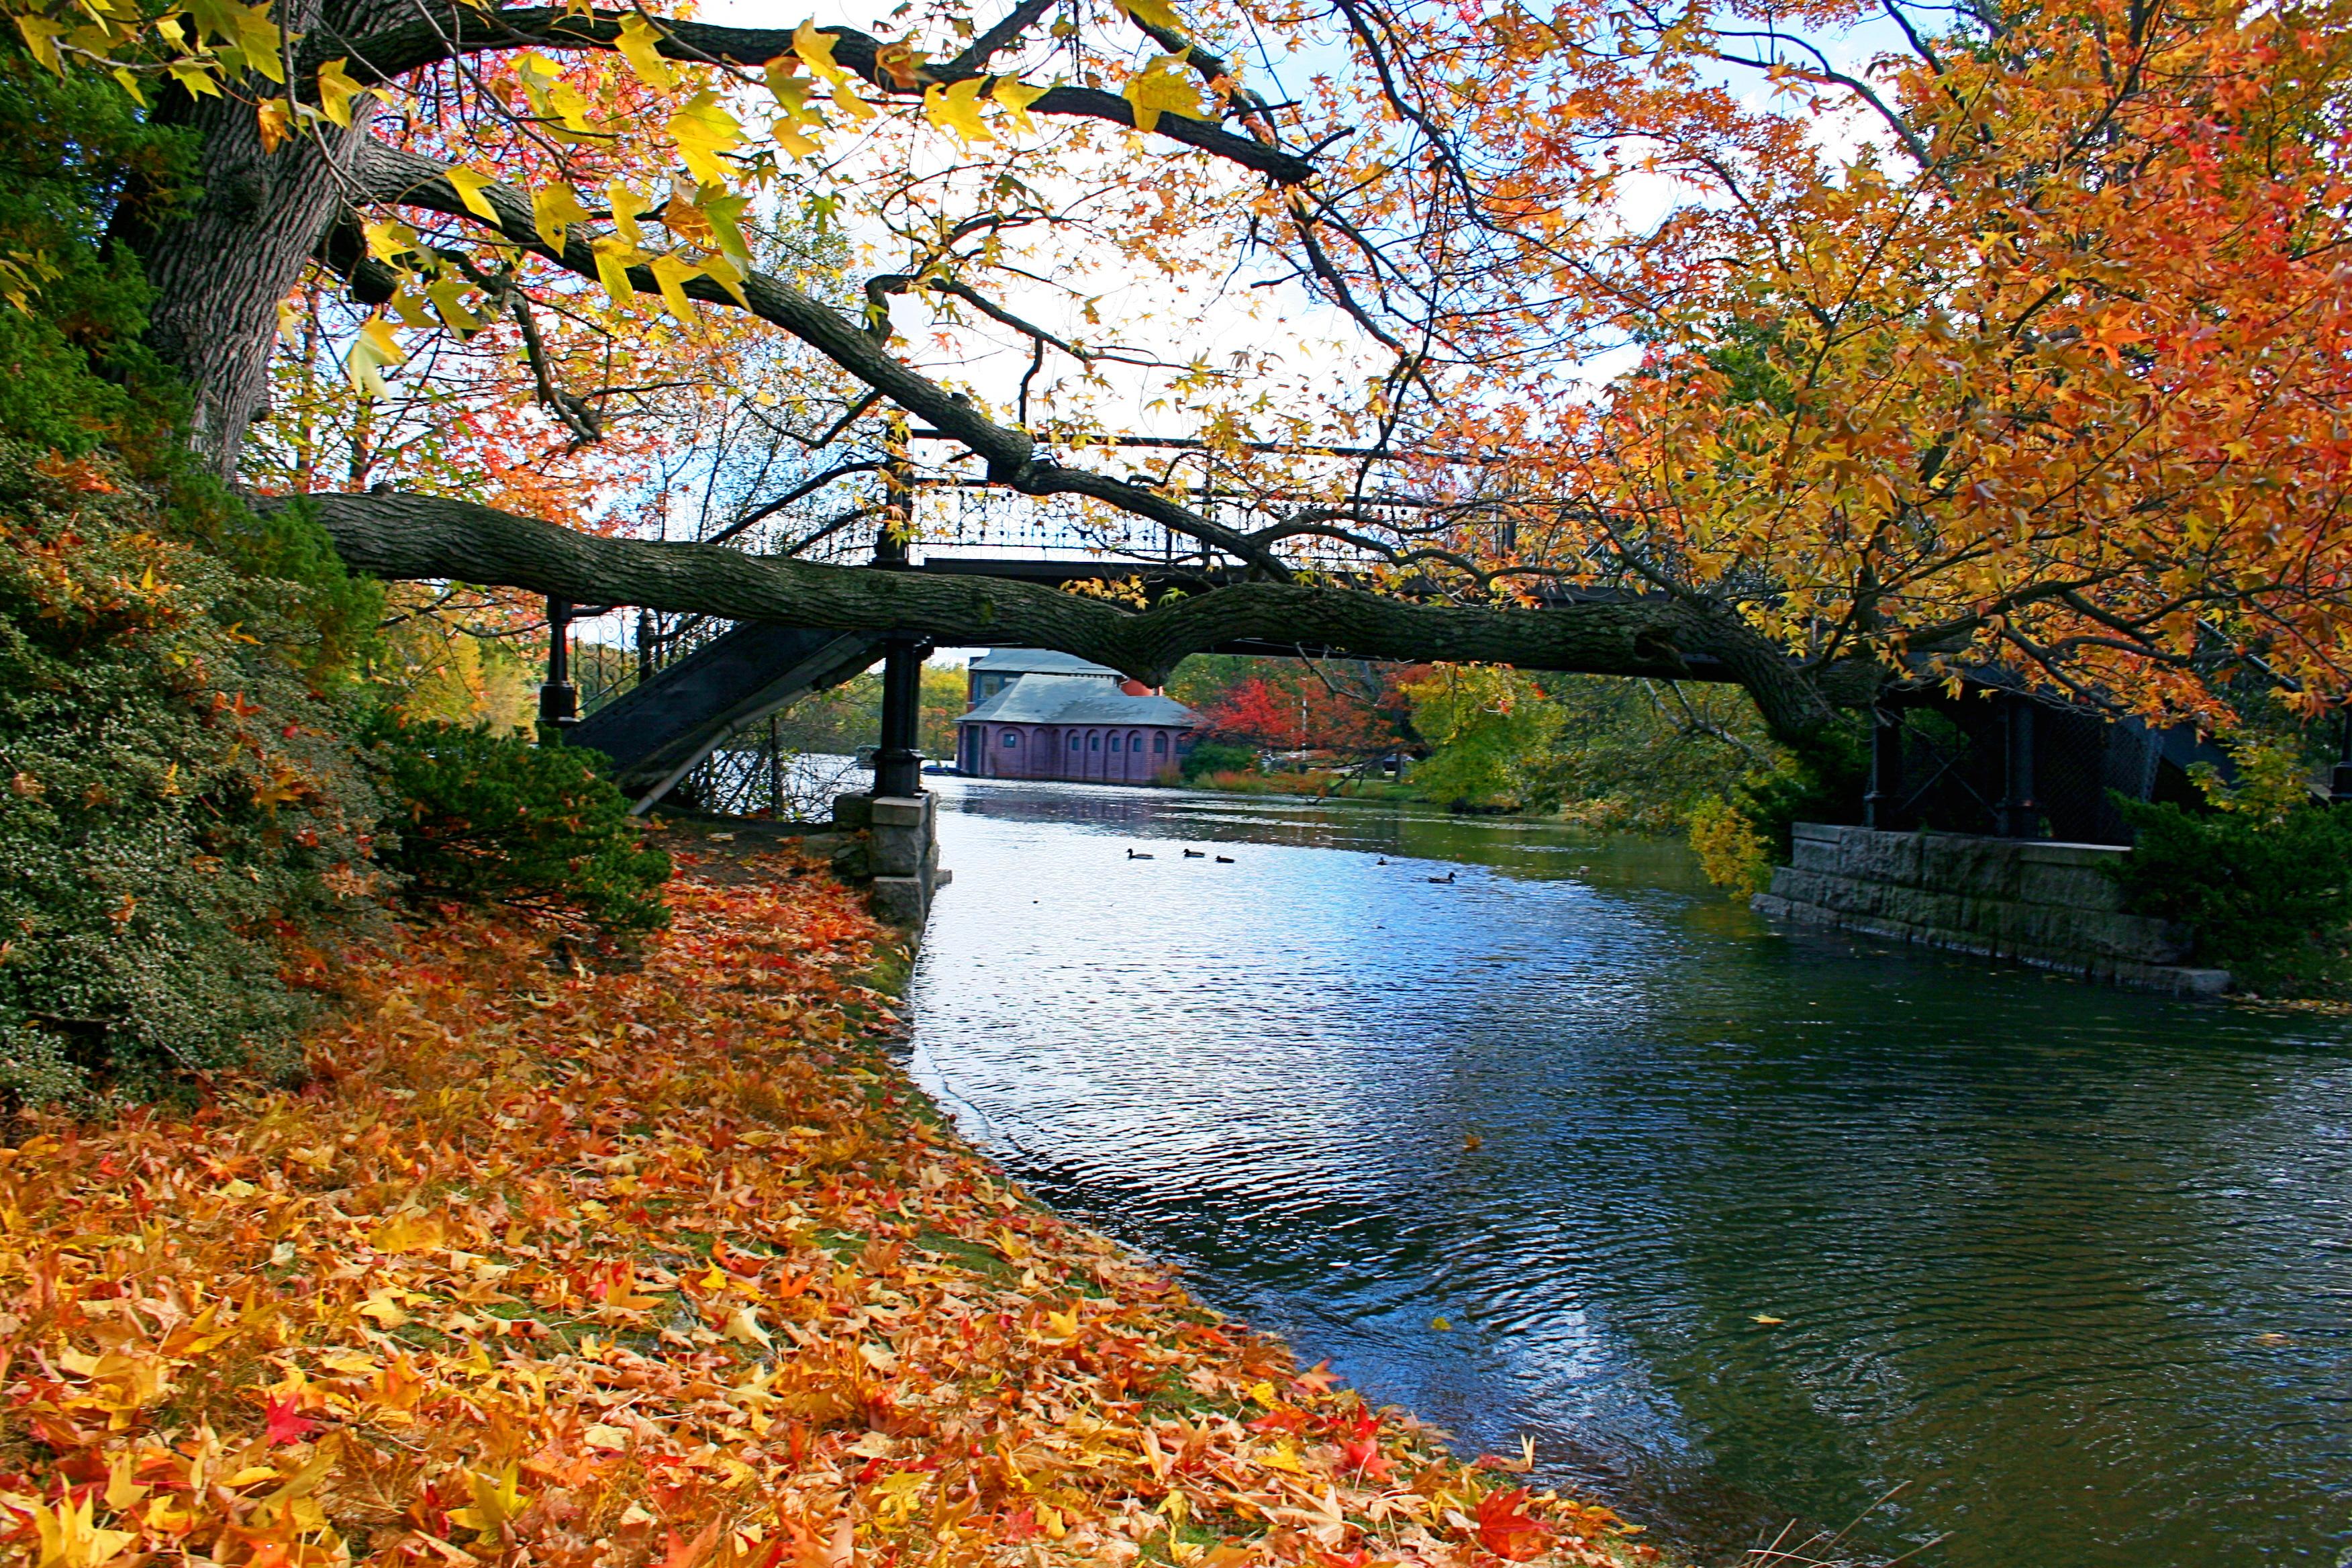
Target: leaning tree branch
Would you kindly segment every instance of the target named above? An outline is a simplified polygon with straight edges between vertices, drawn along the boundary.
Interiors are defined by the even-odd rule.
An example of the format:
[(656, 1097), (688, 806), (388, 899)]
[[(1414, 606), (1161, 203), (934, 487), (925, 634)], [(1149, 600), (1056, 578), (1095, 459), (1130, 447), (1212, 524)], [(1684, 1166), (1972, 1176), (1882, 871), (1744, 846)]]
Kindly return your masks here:
[(392, 580), (450, 580), (514, 588), (579, 603), (634, 604), (650, 609), (833, 629), (917, 631), (948, 643), (1034, 646), (1068, 651), (1158, 685), (1186, 654), (1248, 638), (1372, 659), (1504, 663), (1528, 668), (1691, 679), (1693, 657), (1712, 659), (1751, 692), (1775, 736), (1801, 746), (1833, 721), (1833, 707), (1864, 704), (1878, 680), (1867, 668), (1841, 671), (1832, 682), (1797, 668), (1780, 649), (1726, 611), (1689, 601), (1642, 596), (1523, 611), (1425, 605), (1349, 588), (1255, 582), (1170, 599), (1145, 610), (1006, 579), (827, 565), (706, 545), (591, 536), (455, 499), (388, 493), (314, 495), (307, 499), (348, 566)]
[[(1030, 497), (1073, 495), (1091, 498), (1211, 545), (1279, 580), (1290, 577), (1290, 569), (1266, 548), (1145, 486), (1059, 463), (1039, 451), (1027, 432), (994, 423), (977, 407), (895, 358), (857, 323), (773, 275), (754, 271), (743, 279), (741, 301), (708, 276), (688, 279), (682, 286), (687, 296), (723, 309), (743, 309), (809, 344), (847, 374), (982, 458), (992, 481)], [(483, 222), (446, 178), (448, 164), (371, 140), (354, 156), (352, 174), (355, 198), (420, 206), (467, 223)], [(502, 237), (592, 280), (598, 277), (593, 247), (574, 228), (559, 252), (538, 234), (529, 201), (513, 186), (493, 184), (480, 192), (498, 216), (493, 226)], [(636, 265), (626, 271), (634, 289), (657, 297), (661, 288), (649, 268)]]
[[(382, 82), (457, 56), (509, 49), (614, 48), (620, 37), (621, 12), (572, 12), (555, 7), (494, 9), (452, 5), (446, 16), (350, 35), (319, 34), (305, 51), (319, 58), (347, 53), (356, 70)], [(656, 47), (664, 57), (685, 62), (753, 68), (794, 53), (792, 30), (738, 27), (664, 17)], [(1264, 174), (1279, 184), (1295, 185), (1312, 177), (1314, 165), (1300, 154), (1226, 130), (1213, 121), (1162, 111), (1153, 132)], [(879, 91), (898, 98), (919, 95), (925, 83), (951, 84), (991, 74), (961, 61), (919, 67), (911, 88), (903, 87), (878, 62), (882, 41), (853, 27), (828, 26), (818, 30), (834, 37), (834, 60)], [(1118, 93), (1059, 84), (1029, 104), (1030, 112), (1096, 120), (1132, 129), (1136, 125), (1134, 107)]]

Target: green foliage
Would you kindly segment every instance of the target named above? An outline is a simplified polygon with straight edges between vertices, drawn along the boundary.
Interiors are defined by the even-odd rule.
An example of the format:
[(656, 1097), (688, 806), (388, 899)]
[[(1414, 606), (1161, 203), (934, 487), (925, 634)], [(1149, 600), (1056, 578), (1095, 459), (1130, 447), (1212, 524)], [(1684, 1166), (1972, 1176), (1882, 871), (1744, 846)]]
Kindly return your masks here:
[(1412, 703), (1413, 728), (1436, 749), (1412, 770), (1412, 781), (1424, 799), (1475, 807), (1518, 807), (1545, 803), (1547, 763), (1565, 718), (1533, 679), (1516, 670), (1486, 666), (1441, 666), (1402, 689)]
[(1195, 744), (1183, 757), (1181, 763), (1181, 777), (1190, 784), (1204, 775), (1223, 773), (1244, 773), (1256, 772), (1258, 758), (1255, 750), (1247, 746), (1227, 742), (1203, 742)]
[(2128, 910), (2192, 926), (2200, 959), (2231, 970), (2240, 984), (2255, 991), (2280, 993), (2341, 992), (2348, 988), (2346, 926), (2352, 921), (2352, 809), (2311, 804), (2306, 792), (2292, 808), (2194, 811), (2178, 805), (2117, 799), (2135, 833), (2134, 851), (2116, 870)]
[(140, 342), (150, 291), (128, 249), (103, 244), (110, 223), (154, 215), (182, 197), (192, 161), (184, 134), (151, 126), (116, 83), (87, 72), (61, 80), (31, 62), (12, 41), (0, 47), (0, 278), (30, 285), (0, 309), (0, 430), (37, 447), (80, 457), (104, 443), (127, 450), (137, 460), (175, 447), (183, 399), (152, 354)]
[(400, 801), (399, 841), (382, 858), (406, 879), (412, 896), (517, 908), (580, 918), (608, 934), (644, 932), (666, 925), (668, 916), (659, 893), (671, 870), (667, 855), (643, 847), (641, 826), (628, 815), (626, 799), (601, 771), (596, 752), (536, 744), (490, 730), (379, 713), (366, 723), (362, 733), (385, 793)]
[(1748, 695), (1736, 688), (1716, 685), (1684, 687), (1664, 682), (1604, 676), (1546, 676), (1543, 689), (1562, 712), (1559, 731), (1538, 785), (1547, 801), (1557, 801), (1562, 815), (1591, 828), (1663, 834), (1684, 828), (1700, 804), (1729, 795), (1748, 773), (1769, 769), (1779, 755)]
[(238, 1066), (281, 1073), (296, 1065), (288, 1036), (310, 1008), (299, 981), (320, 976), (312, 944), (331, 942), (372, 909), (367, 852), (376, 798), (338, 733), (338, 713), (281, 650), (302, 646), (302, 630), (278, 618), (247, 580), (203, 552), (164, 537), (159, 500), (101, 455), (68, 462), (16, 442), (0, 442), (0, 1094), (18, 1102), (79, 1099), (100, 1087), (149, 1093), (180, 1071)]
[(0, 1098), (19, 1103), (152, 1092), (185, 1072), (235, 1066), (281, 1073), (298, 1066), (290, 1040), (321, 971), (318, 951), (373, 911), (367, 849), (376, 797), (339, 732), (339, 710), (329, 696), (377, 621), (375, 588), (350, 578), (314, 521), (297, 508), (258, 516), (189, 455), (184, 393), (142, 341), (149, 291), (127, 247), (108, 243), (110, 230), (154, 223), (188, 195), (193, 160), (184, 133), (153, 126), (115, 83), (89, 74), (60, 81), (0, 42)]

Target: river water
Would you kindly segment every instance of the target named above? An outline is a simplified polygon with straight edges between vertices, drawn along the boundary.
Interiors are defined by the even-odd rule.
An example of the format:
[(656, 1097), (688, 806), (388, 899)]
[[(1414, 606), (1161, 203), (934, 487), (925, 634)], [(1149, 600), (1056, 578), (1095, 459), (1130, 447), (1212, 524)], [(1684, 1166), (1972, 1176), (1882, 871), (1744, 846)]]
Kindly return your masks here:
[(1186, 1270), (1199, 1295), (1456, 1435), (1459, 1451), (1514, 1453), (1532, 1436), (1541, 1478), (1598, 1495), (1713, 1563), (1790, 1521), (1841, 1526), (1902, 1483), (1853, 1537), (1887, 1556), (1950, 1532), (1914, 1561), (1956, 1568), (2203, 1568), (2210, 1564), (2352, 1563), (2352, 1025), (2145, 997), (1943, 956), (1777, 932), (1704, 884), (1681, 847), (1401, 807), (1080, 786), (942, 780), (941, 842), (956, 879), (936, 907), (912, 991), (918, 1078), (1042, 1200)]

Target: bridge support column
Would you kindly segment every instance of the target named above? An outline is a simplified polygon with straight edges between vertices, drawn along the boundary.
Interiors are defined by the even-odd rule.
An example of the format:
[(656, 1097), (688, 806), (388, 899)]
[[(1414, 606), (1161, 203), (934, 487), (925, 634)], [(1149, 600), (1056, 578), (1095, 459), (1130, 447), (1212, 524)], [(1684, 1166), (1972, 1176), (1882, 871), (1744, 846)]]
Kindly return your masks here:
[(2001, 836), (2012, 838), (2035, 838), (2040, 836), (2042, 811), (2036, 796), (2037, 768), (2035, 760), (2036, 705), (2027, 698), (2009, 694), (2001, 698), (2005, 789), (1998, 808)]
[(2339, 759), (2332, 770), (2330, 801), (2333, 805), (2352, 803), (2352, 706), (2347, 706), (2343, 715)]
[(565, 732), (579, 722), (576, 689), (571, 681), (569, 668), (570, 637), (569, 625), (573, 606), (565, 601), (551, 598), (546, 603), (549, 634), (546, 676), (540, 691), (539, 738), (541, 744), (556, 745), (564, 743)]
[(921, 794), (920, 773), (922, 755), (919, 749), (921, 669), (930, 644), (914, 637), (894, 634), (888, 641), (884, 668), (879, 747), (876, 757), (874, 793), (876, 797), (911, 797)]
[(1873, 708), (1868, 785), (1864, 799), (1864, 825), (1870, 828), (1885, 830), (1894, 828), (1902, 794), (1902, 725), (1898, 716)]

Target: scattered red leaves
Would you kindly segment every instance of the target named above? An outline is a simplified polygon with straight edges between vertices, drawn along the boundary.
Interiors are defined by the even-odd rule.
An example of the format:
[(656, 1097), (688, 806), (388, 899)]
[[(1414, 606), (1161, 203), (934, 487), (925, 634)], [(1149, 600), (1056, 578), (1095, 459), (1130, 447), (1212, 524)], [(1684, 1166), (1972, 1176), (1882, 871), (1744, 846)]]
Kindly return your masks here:
[(1190, 1568), (1302, 1563), (1616, 1563), (1649, 1556), (1606, 1511), (1494, 1484), (1445, 1458), (1409, 1417), (1370, 1410), (1321, 1368), (1297, 1375), (1281, 1346), (1223, 1323), (1139, 1258), (1037, 1208), (935, 1119), (887, 1055), (887, 1003), (856, 980), (887, 938), (845, 890), (777, 857), (670, 888), (677, 921), (632, 972), (593, 974), (556, 963), (528, 928), (453, 920), (356, 975), (353, 1019), (316, 1037), (307, 1088), (228, 1087), (195, 1113), (131, 1110), (110, 1127), (45, 1121), (0, 1155), (0, 1544), (48, 1568), (141, 1568), (152, 1559), (239, 1568), (327, 1568), (358, 1560), (415, 1568), (787, 1568), (1171, 1561)]

